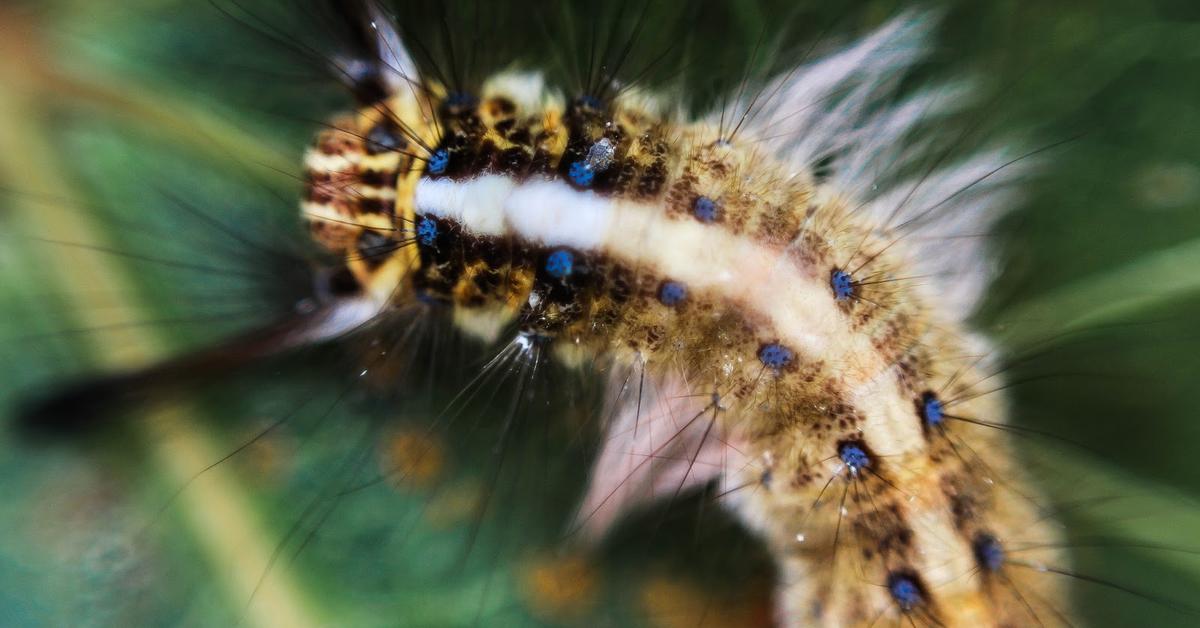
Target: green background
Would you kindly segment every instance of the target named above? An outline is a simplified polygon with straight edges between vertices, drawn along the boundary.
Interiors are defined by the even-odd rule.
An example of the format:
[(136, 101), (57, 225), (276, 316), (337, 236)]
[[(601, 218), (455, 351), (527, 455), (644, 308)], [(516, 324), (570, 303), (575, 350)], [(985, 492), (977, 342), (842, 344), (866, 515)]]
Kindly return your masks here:
[[(1040, 433), (1016, 436), (1031, 470), (1058, 502), (1078, 573), (1153, 595), (1157, 601), (1091, 583), (1077, 587), (1077, 604), (1087, 625), (1195, 625), (1198, 616), (1167, 608), (1200, 600), (1200, 544), (1197, 377), (1200, 367), (1200, 148), (1200, 7), (1190, 2), (949, 2), (930, 60), (915, 80), (977, 76), (984, 96), (953, 123), (1031, 139), (1033, 146), (1076, 138), (1047, 154), (1027, 201), (998, 227), (999, 276), (978, 321), (1006, 346), (1014, 423)], [(322, 119), (348, 103), (305, 53), (323, 40), (319, 18), (272, 4), (154, 0), (91, 2), (65, 0), (12, 5), (0, 10), (7, 84), (1, 85), (0, 256), (0, 401), (7, 408), (44, 383), (92, 370), (135, 334), (150, 334), (163, 353), (204, 343), (286, 311), (306, 289), (306, 235), (295, 219), (297, 158)], [(305, 613), (329, 625), (537, 625), (523, 573), (553, 547), (586, 471), (587, 431), (601, 400), (580, 375), (545, 368), (522, 399), (513, 431), (501, 431), (519, 374), (487, 382), (434, 430), (445, 448), (446, 468), (426, 487), (381, 482), (340, 495), (378, 476), (380, 443), (403, 426), (428, 426), (481, 366), (488, 350), (456, 340), (445, 328), (432, 326), (400, 350), (413, 364), (360, 381), (363, 347), (313, 352), (253, 369), (199, 391), (187, 403), (216, 452), (227, 453), (276, 420), (289, 420), (223, 466), (262, 532), (261, 545), (280, 554), (271, 571), (286, 574)], [(6, 434), (0, 438), (0, 623), (7, 625), (226, 625), (253, 616), (181, 504), (178, 478), (163, 471), (155, 424), (133, 419), (82, 446), (35, 447)], [(642, 516), (621, 530), (589, 563), (596, 579), (591, 602), (560, 621), (585, 625), (731, 625), (760, 610), (770, 570), (759, 551), (703, 498), (689, 498)], [(696, 109), (750, 77), (788, 67), (818, 35), (831, 42), (870, 29), (903, 7), (895, 3), (746, 2), (652, 3), (629, 68), (643, 68), (663, 49), (665, 61), (649, 67), (645, 81), (686, 93)], [(619, 22), (626, 33), (641, 6), (592, 3), (487, 3), (473, 72), (495, 69), (497, 60), (576, 66), (561, 50)], [(99, 257), (120, 277), (119, 301), (133, 305), (124, 325), (88, 330), (79, 303), (110, 308), (111, 284), (65, 296), (62, 280)], [(44, 230), (51, 205), (122, 255), (83, 250)], [(404, 8), (404, 24), (444, 60), (438, 12), (433, 4)], [(649, 617), (641, 600), (651, 581), (680, 584), (680, 610)], [(429, 511), (490, 487), (486, 508), (438, 521)], [(254, 15), (291, 36), (282, 40), (245, 25)], [(470, 22), (471, 11), (454, 6), (448, 31)], [(197, 208), (253, 243), (232, 237), (189, 208)]]

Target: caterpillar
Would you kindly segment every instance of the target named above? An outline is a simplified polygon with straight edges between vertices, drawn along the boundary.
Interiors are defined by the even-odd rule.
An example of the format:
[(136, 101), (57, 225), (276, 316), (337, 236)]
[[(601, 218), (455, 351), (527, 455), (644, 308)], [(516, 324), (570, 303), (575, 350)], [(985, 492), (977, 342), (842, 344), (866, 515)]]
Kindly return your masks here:
[[(1075, 625), (1067, 584), (1074, 574), (1063, 533), (1017, 453), (1024, 432), (1007, 428), (991, 346), (966, 323), (989, 280), (985, 233), (1016, 200), (1016, 185), (1038, 155), (988, 148), (956, 159), (928, 126), (953, 115), (970, 91), (956, 84), (896, 93), (901, 77), (920, 61), (935, 18), (929, 13), (902, 12), (853, 45), (807, 58), (756, 87), (741, 86), (709, 114), (692, 115), (645, 88), (618, 83), (617, 67), (595, 71), (575, 93), (560, 91), (534, 70), (509, 70), (472, 80), (432, 61), (425, 41), (400, 31), (405, 20), (369, 2), (334, 9), (366, 54), (332, 58), (333, 73), (350, 87), (358, 108), (330, 120), (305, 154), (301, 215), (330, 266), (318, 274), (317, 295), (278, 323), (163, 363), (127, 369), (59, 391), (23, 417), (35, 431), (86, 432), (99, 414), (159, 387), (345, 336), (405, 336), (439, 317), (495, 352), (452, 406), (482, 378), (513, 371), (518, 392), (495, 437), (502, 464), (529, 384), (553, 361), (605, 382), (603, 409), (579, 431), (601, 443), (591, 463), (573, 465), (589, 479), (563, 531), (569, 556), (586, 555), (632, 513), (705, 487), (764, 545), (775, 571), (767, 615), (776, 625)], [(568, 578), (587, 596), (588, 567), (572, 560), (528, 574), (534, 607), (551, 617), (574, 600)], [(383, 477), (412, 481), (437, 472), (439, 449), (420, 428), (393, 441)], [(375, 340), (362, 371), (386, 379), (390, 353)], [(324, 497), (332, 509), (351, 488)], [(257, 615), (256, 623), (301, 621)]]
[[(935, 238), (932, 249), (902, 252), (904, 230), (943, 210), (957, 219), (992, 202), (954, 195), (1002, 166), (995, 157), (926, 175), (934, 181), (917, 197), (915, 182), (884, 191), (865, 208), (803, 168), (820, 153), (844, 152), (830, 167), (849, 180), (906, 156), (885, 150), (908, 132), (912, 113), (936, 106), (924, 95), (866, 121), (837, 119), (837, 110), (811, 121), (793, 111), (840, 88), (853, 94), (837, 106), (861, 111), (879, 76), (904, 67), (921, 19), (904, 15), (864, 42), (766, 89), (778, 93), (780, 112), (744, 130), (759, 139), (772, 129), (789, 139), (779, 147), (738, 143), (739, 134), (712, 122), (669, 122), (626, 96), (606, 105), (587, 94), (569, 103), (541, 89), (539, 75), (503, 75), (484, 85), (479, 96), (449, 92), (419, 74), (395, 33), (382, 32), (383, 68), (395, 70), (386, 99), (334, 124), (305, 159), (311, 184), (304, 210), (320, 240), (342, 256), (370, 305), (337, 306), (335, 317), (360, 326), (384, 310), (420, 299), (450, 302), (460, 325), (494, 343), (500, 324), (515, 320), (520, 331), (512, 346), (532, 360), (545, 347), (615, 375), (615, 407), (582, 515), (585, 527), (615, 517), (621, 495), (645, 484), (667, 493), (716, 477), (728, 488), (757, 484), (756, 490), (731, 492), (734, 511), (765, 537), (783, 572), (777, 619), (781, 625), (869, 625), (886, 614), (946, 625), (1017, 624), (1038, 610), (1019, 591), (1037, 588), (1047, 605), (1062, 605), (1061, 594), (1019, 572), (1006, 572), (1000, 539), (1021, 534), (1035, 544), (1053, 545), (1054, 536), (1035, 510), (1002, 498), (978, 473), (984, 468), (1020, 485), (1017, 469), (1003, 466), (1004, 443), (986, 427), (943, 425), (949, 417), (999, 415), (958, 382), (982, 378), (954, 358), (981, 353), (958, 324), (978, 280), (958, 272), (955, 289), (934, 287), (927, 296), (905, 285), (905, 273), (941, 277), (946, 271), (921, 273), (921, 259), (969, 259)], [(633, 368), (651, 395), (619, 395)], [(1047, 551), (1029, 558), (1037, 564), (1059, 558)], [(954, 439), (963, 439), (974, 456), (955, 451)]]

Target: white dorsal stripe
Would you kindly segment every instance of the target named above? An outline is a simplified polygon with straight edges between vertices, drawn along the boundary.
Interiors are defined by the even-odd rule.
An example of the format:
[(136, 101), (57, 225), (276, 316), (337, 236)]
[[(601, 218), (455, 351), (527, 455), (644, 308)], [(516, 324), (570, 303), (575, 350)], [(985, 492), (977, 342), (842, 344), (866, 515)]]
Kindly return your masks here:
[(488, 175), (465, 181), (457, 181), (449, 179), (421, 179), (415, 188), (414, 205), (417, 212), (455, 221), (474, 234), (482, 236), (501, 236), (507, 234), (503, 208), (504, 202), (516, 186), (516, 182), (507, 177)]
[(544, 179), (526, 183), (517, 187), (503, 205), (505, 219), (510, 229), (524, 238), (549, 246), (564, 246), (587, 250), (600, 250), (609, 241), (615, 239), (615, 234), (610, 234), (614, 218), (619, 215), (617, 201), (599, 196), (592, 191), (577, 191), (564, 182)]
[(590, 192), (579, 192), (561, 182), (544, 179), (533, 180), (519, 185), (510, 178), (498, 175), (484, 175), (465, 181), (455, 181), (448, 179), (422, 179), (416, 187), (415, 204), (417, 212), (453, 220), (472, 233), (481, 236), (499, 236), (512, 233), (548, 246), (568, 246), (585, 250), (597, 249), (603, 245), (612, 213), (612, 201)]
[(499, 175), (484, 175), (468, 181), (422, 180), (417, 189), (417, 210), (458, 221), (467, 231), (480, 235), (510, 235), (546, 246), (566, 246), (587, 251), (601, 252), (630, 267), (647, 269), (685, 284), (693, 291), (714, 293), (767, 317), (782, 342), (803, 360), (836, 364), (851, 402), (865, 416), (864, 433), (880, 435), (871, 442), (881, 456), (921, 453), (925, 447), (918, 421), (910, 417), (912, 402), (903, 397), (894, 373), (865, 334), (857, 332), (834, 301), (828, 279), (829, 269), (805, 268), (777, 248), (728, 232), (722, 226), (669, 218), (659, 205), (602, 196), (574, 189), (564, 182), (542, 179), (521, 184)]

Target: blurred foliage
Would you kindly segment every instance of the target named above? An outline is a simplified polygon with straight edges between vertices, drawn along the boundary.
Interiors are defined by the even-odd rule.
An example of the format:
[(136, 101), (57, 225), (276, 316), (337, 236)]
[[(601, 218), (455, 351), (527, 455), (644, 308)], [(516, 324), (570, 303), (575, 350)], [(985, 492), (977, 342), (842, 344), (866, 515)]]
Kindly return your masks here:
[[(558, 540), (584, 476), (599, 399), (572, 375), (547, 368), (518, 406), (523, 419), (509, 432), (502, 427), (518, 376), (509, 373), (445, 410), (481, 365), (482, 351), (435, 327), (421, 331), (418, 369), (374, 363), (362, 379), (363, 359), (323, 350), (253, 369), (78, 448), (32, 448), (4, 434), (0, 489), (0, 623), (7, 625), (228, 625), (236, 622), (347, 625), (745, 625), (766, 621), (770, 568), (759, 549), (702, 497), (662, 506), (624, 525), (596, 556), (560, 550)], [(1200, 534), (1197, 400), (1200, 224), (1200, 6), (1186, 0), (948, 3), (936, 48), (920, 78), (977, 76), (984, 96), (955, 123), (986, 127), (978, 142), (1012, 133), (1040, 145), (1075, 138), (1046, 154), (1026, 202), (1001, 226), (998, 279), (979, 321), (1006, 342), (1015, 422), (1054, 438), (1025, 434), (1031, 466), (1061, 500), (1078, 572), (1179, 601), (1197, 600), (1200, 560), (1185, 551)], [(349, 104), (307, 54), (323, 28), (317, 14), (266, 3), (57, 0), (0, 6), (0, 370), (4, 408), (45, 382), (199, 345), (287, 310), (306, 292), (305, 235), (295, 219), (297, 156), (325, 116)], [(742, 80), (788, 67), (816, 38), (833, 43), (895, 15), (900, 3), (746, 2), (653, 3), (636, 55), (650, 83), (668, 86), (702, 108)], [(593, 2), (547, 3), (544, 16), (523, 2), (491, 3), (481, 60), (557, 65), (567, 86), (579, 62), (554, 55), (619, 16)], [(1078, 606), (1091, 625), (1193, 625), (1196, 618), (1103, 586), (1082, 584)], [(405, 8), (406, 27), (438, 49), (441, 27), (420, 5)], [(253, 15), (301, 37), (265, 36)], [(196, 473), (253, 438), (247, 449), (200, 476)], [(409, 471), (404, 482), (383, 475), (390, 463)], [(662, 49), (672, 61), (649, 64)]]

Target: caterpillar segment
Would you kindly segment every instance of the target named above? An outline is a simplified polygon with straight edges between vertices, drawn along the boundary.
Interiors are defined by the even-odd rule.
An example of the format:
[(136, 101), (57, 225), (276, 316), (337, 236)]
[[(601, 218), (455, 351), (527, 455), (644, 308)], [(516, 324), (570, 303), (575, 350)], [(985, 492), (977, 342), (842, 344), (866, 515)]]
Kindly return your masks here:
[[(305, 158), (310, 182), (302, 211), (319, 243), (343, 258), (356, 287), (383, 311), (420, 301), (448, 307), (464, 330), (490, 341), (515, 326), (522, 347), (544, 346), (568, 363), (609, 374), (611, 405), (604, 443), (574, 524), (575, 538), (598, 539), (623, 512), (699, 485), (717, 482), (724, 503), (767, 542), (778, 562), (777, 621), (788, 626), (894, 625), (993, 626), (1069, 623), (1065, 592), (1037, 565), (1062, 565), (1057, 536), (1002, 430), (1006, 409), (996, 394), (981, 394), (991, 348), (962, 322), (987, 280), (978, 238), (955, 242), (956, 229), (984, 228), (1012, 197), (1003, 191), (1011, 175), (992, 176), (1005, 157), (997, 152), (896, 180), (870, 180), (885, 165), (927, 163), (902, 140), (922, 121), (949, 110), (940, 93), (922, 92), (884, 108), (868, 106), (890, 92), (896, 76), (919, 58), (927, 18), (906, 14), (857, 44), (781, 78), (763, 91), (774, 96), (733, 133), (723, 114), (694, 119), (662, 113), (651, 97), (629, 91), (605, 102), (587, 95), (569, 99), (545, 86), (540, 74), (502, 73), (473, 93), (456, 92), (418, 75), (410, 62), (393, 64), (407, 73), (383, 99), (335, 121)], [(1020, 561), (1010, 544), (1020, 539)]]

